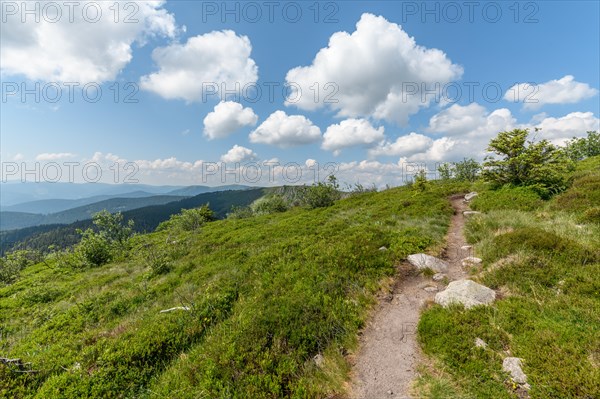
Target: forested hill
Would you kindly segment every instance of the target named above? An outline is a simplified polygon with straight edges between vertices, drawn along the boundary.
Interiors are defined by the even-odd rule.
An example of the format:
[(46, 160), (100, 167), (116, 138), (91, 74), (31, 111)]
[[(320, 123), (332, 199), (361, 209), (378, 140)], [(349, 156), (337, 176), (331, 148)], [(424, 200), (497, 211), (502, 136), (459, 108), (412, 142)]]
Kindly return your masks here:
[[(160, 222), (167, 220), (172, 215), (178, 213), (183, 209), (191, 209), (208, 203), (218, 219), (224, 217), (235, 206), (247, 206), (265, 194), (265, 188), (257, 188), (255, 189), (222, 191), (202, 194), (161, 205), (148, 206), (123, 212), (124, 220), (134, 220), (134, 229), (138, 232), (149, 232), (154, 230)], [(0, 237), (0, 256), (12, 249), (32, 249), (44, 251), (51, 245), (62, 248), (75, 244), (80, 239), (75, 230), (92, 227), (92, 220), (84, 220), (66, 225), (48, 225), (1, 232)]]

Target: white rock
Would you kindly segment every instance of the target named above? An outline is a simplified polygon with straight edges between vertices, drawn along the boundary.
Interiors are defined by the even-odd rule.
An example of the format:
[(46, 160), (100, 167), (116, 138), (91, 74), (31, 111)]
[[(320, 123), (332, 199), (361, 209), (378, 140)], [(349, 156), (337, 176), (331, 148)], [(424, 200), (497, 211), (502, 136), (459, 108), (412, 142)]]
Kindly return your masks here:
[(475, 211), (463, 211), (463, 215), (466, 216), (478, 215), (482, 213), (481, 212)]
[(435, 281), (439, 281), (443, 280), (446, 275), (442, 273), (437, 273), (433, 275), (432, 278)]
[(502, 368), (505, 372), (509, 373), (513, 381), (518, 384), (527, 384), (527, 377), (523, 371), (521, 365), (522, 359), (514, 357), (508, 357), (503, 360)]
[(467, 309), (479, 305), (486, 305), (492, 303), (495, 299), (496, 294), (493, 290), (470, 280), (465, 279), (451, 282), (444, 291), (438, 293), (435, 297), (435, 302), (445, 307), (455, 303), (463, 304)]
[(472, 249), (473, 247), (470, 245), (463, 245), (465, 246), (461, 246), (461, 250), (466, 251), (468, 251)]
[(428, 268), (437, 273), (446, 271), (448, 268), (448, 264), (444, 261), (435, 257), (420, 253), (422, 254), (412, 254), (407, 257), (408, 262), (419, 270), (423, 270)]
[(471, 192), (467, 194), (466, 194), (464, 198), (465, 201), (469, 201), (476, 197), (479, 194), (476, 192)]
[(379, 251), (387, 251), (387, 247), (383, 246), (379, 248)]
[(320, 354), (318, 354), (314, 356), (313, 359), (314, 362), (317, 367), (322, 367), (322, 366), (324, 362), (324, 357)]
[(427, 292), (437, 292), (438, 290), (438, 288), (433, 286), (429, 286), (424, 288), (424, 290)]
[(477, 337), (475, 340), (475, 346), (479, 348), (484, 348), (484, 350), (487, 346), (487, 343), (482, 340), (482, 339)]
[(482, 259), (475, 257), (469, 256), (471, 257), (469, 257), (462, 259), (461, 263), (463, 267), (467, 267), (479, 265), (482, 263)]

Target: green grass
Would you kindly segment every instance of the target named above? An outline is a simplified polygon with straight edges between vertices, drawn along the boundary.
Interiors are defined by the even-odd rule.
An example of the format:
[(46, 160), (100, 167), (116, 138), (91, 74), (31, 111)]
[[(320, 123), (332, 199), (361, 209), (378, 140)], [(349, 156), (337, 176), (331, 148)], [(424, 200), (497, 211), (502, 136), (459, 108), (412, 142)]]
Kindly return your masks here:
[[(483, 271), (473, 278), (501, 294), (493, 306), (465, 310), (460, 307), (444, 309), (435, 304), (423, 314), (418, 330), (421, 344), (425, 352), (440, 361), (464, 395), (476, 398), (516, 398), (517, 394), (506, 381), (507, 377), (501, 370), (502, 359), (508, 355), (524, 358), (524, 371), (528, 376), (531, 398), (596, 398), (600, 388), (600, 225), (586, 216), (591, 205), (596, 204), (600, 194), (600, 157), (582, 162), (573, 176), (571, 188), (549, 201), (532, 207), (529, 196), (523, 196), (522, 190), (506, 189), (504, 193), (482, 193), (477, 201), (486, 214), (468, 219), (466, 237), (475, 246), (476, 254), (484, 260)], [(474, 340), (478, 336), (490, 345), (484, 350), (475, 347)]]
[[(134, 237), (134, 248), (124, 260), (93, 269), (76, 270), (49, 262), (27, 267), (15, 283), (0, 288), (0, 355), (29, 362), (32, 373), (20, 373), (12, 367), (0, 364), (0, 396), (15, 398), (67, 398), (80, 397), (125, 398), (280, 398), (318, 398), (341, 392), (349, 372), (345, 355), (355, 347), (357, 334), (384, 281), (395, 273), (394, 262), (413, 251), (439, 251), (453, 210), (445, 197), (465, 187), (431, 183), (423, 194), (404, 188), (353, 196), (327, 208), (311, 210), (296, 208), (287, 212), (244, 219), (216, 221), (203, 226), (199, 232), (176, 233), (165, 231)], [(319, 369), (311, 359), (319, 353), (325, 356), (324, 366)], [(150, 260), (155, 258), (169, 266), (156, 271)], [(183, 305), (191, 309), (160, 313), (164, 309)], [(390, 251), (378, 250), (385, 245)], [(158, 254), (149, 258), (148, 251)]]

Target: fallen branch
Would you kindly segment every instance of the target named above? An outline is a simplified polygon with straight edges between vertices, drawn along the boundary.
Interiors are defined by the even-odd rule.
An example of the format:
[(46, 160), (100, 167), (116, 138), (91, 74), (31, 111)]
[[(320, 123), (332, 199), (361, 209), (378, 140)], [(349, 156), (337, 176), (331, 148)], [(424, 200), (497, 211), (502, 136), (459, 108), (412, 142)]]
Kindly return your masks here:
[(29, 367), (28, 366), (32, 364), (28, 362), (25, 363), (21, 361), (23, 360), (17, 358), (13, 359), (6, 358), (2, 357), (0, 357), (0, 363), (8, 366), (12, 366), (18, 368), (18, 370), (12, 370), (13, 372), (26, 373), (36, 373), (40, 371), (36, 370), (22, 370)]
[(174, 311), (179, 310), (189, 311), (190, 309), (189, 307), (185, 306), (178, 306), (180, 307), (175, 307), (168, 309), (162, 310), (158, 313), (166, 313)]

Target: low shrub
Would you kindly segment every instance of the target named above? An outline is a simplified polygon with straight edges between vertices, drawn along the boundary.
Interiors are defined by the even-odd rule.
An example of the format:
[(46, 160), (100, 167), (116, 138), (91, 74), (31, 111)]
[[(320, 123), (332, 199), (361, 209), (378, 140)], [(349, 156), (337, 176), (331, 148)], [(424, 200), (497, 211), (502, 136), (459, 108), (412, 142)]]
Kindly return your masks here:
[(471, 208), (478, 211), (487, 212), (493, 210), (514, 210), (531, 211), (537, 209), (545, 203), (542, 199), (533, 189), (526, 187), (505, 186), (496, 190), (490, 190), (482, 192), (472, 201)]
[(288, 209), (288, 205), (282, 196), (278, 195), (272, 195), (274, 196), (267, 197), (260, 199), (252, 206), (254, 213), (259, 214), (269, 214), (273, 213), (284, 212)]

